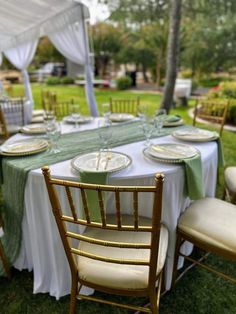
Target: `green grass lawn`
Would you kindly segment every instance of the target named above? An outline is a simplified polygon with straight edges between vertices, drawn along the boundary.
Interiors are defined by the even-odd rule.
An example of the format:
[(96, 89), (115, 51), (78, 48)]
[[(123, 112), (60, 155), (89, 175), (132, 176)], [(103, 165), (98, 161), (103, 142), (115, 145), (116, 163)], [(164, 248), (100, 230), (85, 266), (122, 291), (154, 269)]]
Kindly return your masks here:
[[(174, 290), (164, 295), (161, 299), (160, 314), (236, 314), (236, 285), (226, 281), (209, 272), (198, 267), (195, 267), (186, 274), (177, 284)], [(67, 313), (69, 302), (69, 296), (63, 297), (58, 301), (47, 294), (39, 294), (33, 295), (33, 273), (25, 271), (21, 272), (14, 270), (11, 282), (5, 278), (0, 278), (0, 313), (7, 314), (21, 314), (32, 313), (36, 314)], [(159, 107), (161, 95), (155, 94), (143, 93), (141, 94), (129, 91), (123, 92), (104, 90), (96, 90), (96, 97), (99, 107), (103, 102), (107, 102), (110, 96), (115, 97), (133, 97), (139, 95), (142, 102), (149, 104), (149, 112), (152, 113), (154, 109)], [(75, 86), (54, 86), (49, 89), (56, 91), (59, 99), (64, 100), (73, 98), (81, 104), (83, 114), (89, 112), (86, 103), (83, 89)], [(84, 314), (107, 313), (130, 313), (125, 310), (104, 305), (83, 301), (77, 306), (77, 313)], [(225, 153), (226, 165), (236, 165), (236, 133), (224, 131), (222, 139)], [(208, 258), (210, 263), (232, 274), (236, 277), (236, 267), (235, 263), (225, 261), (212, 255)], [(34, 83), (33, 88), (33, 92), (37, 108), (40, 108), (41, 102), (40, 95), (42, 87)], [(186, 123), (191, 123), (191, 118), (188, 117), (187, 108), (178, 108), (170, 112), (179, 114), (183, 117)], [(223, 182), (222, 170), (221, 172), (217, 192), (218, 197), (221, 197)], [(14, 85), (14, 96), (18, 96), (22, 94), (22, 85)], [(140, 300), (133, 300), (139, 305)]]

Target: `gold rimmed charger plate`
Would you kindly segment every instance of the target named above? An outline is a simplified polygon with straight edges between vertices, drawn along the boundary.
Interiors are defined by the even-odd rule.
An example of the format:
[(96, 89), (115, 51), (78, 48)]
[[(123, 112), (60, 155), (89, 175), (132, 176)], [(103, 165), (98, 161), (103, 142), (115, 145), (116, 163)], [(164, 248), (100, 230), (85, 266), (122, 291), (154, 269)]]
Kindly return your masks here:
[(144, 156), (153, 160), (162, 162), (173, 163), (181, 163), (186, 159), (194, 157), (201, 154), (200, 153), (195, 147), (188, 145), (182, 144), (162, 143), (164, 144), (151, 145), (151, 146), (144, 149), (143, 152)]
[[(131, 157), (123, 153), (118, 152), (114, 151), (103, 151), (101, 152), (93, 152), (80, 155), (71, 160), (71, 164), (72, 168), (78, 171), (95, 172), (101, 173), (102, 172), (116, 172), (122, 170), (126, 168), (130, 165), (132, 161)], [(109, 158), (109, 161), (107, 161), (107, 158)]]
[[(91, 122), (93, 118), (90, 116), (80, 116), (78, 120), (79, 125), (80, 124), (83, 124)], [(71, 116), (67, 116), (63, 118), (63, 121), (69, 124), (75, 124), (75, 121), (73, 117)]]
[(23, 133), (32, 135), (37, 134), (42, 134), (46, 133), (46, 129), (44, 125), (45, 124), (34, 124), (30, 125), (27, 125), (22, 127), (20, 131)]
[(192, 130), (178, 130), (173, 132), (172, 135), (174, 137), (180, 140), (186, 141), (197, 142), (206, 142), (215, 140), (219, 137), (218, 133), (206, 130), (200, 129), (196, 129)]
[(112, 113), (110, 116), (110, 120), (113, 122), (123, 122), (131, 120), (135, 118), (134, 115), (126, 113)]
[(47, 150), (49, 146), (48, 141), (47, 141), (43, 139), (32, 139), (28, 140), (21, 140), (7, 144), (2, 145), (0, 150), (0, 154), (4, 156), (13, 156), (11, 157), (18, 156), (25, 156), (39, 153), (40, 152)]
[(180, 119), (180, 120), (173, 122), (164, 121), (163, 126), (164, 127), (171, 127), (180, 126), (184, 124), (184, 123), (183, 119)]

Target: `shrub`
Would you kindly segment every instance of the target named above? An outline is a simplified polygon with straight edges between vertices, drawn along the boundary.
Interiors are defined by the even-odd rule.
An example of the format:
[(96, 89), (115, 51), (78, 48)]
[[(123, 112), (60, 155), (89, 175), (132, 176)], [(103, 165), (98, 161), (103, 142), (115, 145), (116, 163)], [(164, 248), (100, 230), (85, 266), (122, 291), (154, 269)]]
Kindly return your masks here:
[(118, 90), (122, 90), (129, 89), (131, 87), (132, 83), (132, 81), (130, 77), (124, 76), (125, 77), (121, 77), (116, 80), (116, 85)]
[(65, 84), (63, 85), (70, 84), (74, 84), (74, 79), (70, 77), (65, 77), (67, 76), (63, 77), (60, 79), (61, 84)]
[(46, 84), (49, 85), (56, 85), (60, 84), (60, 78), (58, 77), (50, 77), (46, 80)]

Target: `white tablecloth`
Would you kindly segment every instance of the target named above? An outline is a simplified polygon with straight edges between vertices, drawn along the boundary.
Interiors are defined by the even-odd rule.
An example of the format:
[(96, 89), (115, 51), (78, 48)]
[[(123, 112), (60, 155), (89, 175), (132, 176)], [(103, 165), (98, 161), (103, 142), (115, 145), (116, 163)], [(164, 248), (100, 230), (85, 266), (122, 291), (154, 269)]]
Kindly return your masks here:
[[(52, 214), (43, 177), (40, 168), (29, 173), (25, 191), (25, 210), (22, 225), (23, 235), (21, 251), (19, 256), (14, 266), (20, 270), (26, 268), (34, 271), (34, 293), (44, 292), (48, 292), (57, 298), (70, 293), (70, 272), (66, 257), (64, 252), (54, 218)], [(175, 232), (178, 218), (190, 203), (190, 199), (184, 195), (185, 172), (182, 165), (176, 164), (159, 163), (145, 158), (142, 152), (144, 147), (142, 142), (130, 144), (118, 147), (114, 150), (128, 154), (132, 159), (132, 164), (127, 168), (117, 173), (110, 174), (109, 183), (116, 185), (120, 184), (135, 185), (150, 185), (154, 183), (154, 174), (158, 172), (164, 173), (165, 177), (163, 199), (163, 215), (162, 219), (168, 227), (170, 235), (167, 259), (165, 271), (166, 289), (170, 289), (176, 235)], [(206, 196), (214, 196), (217, 176), (217, 164), (218, 160), (217, 151), (217, 145), (215, 141), (204, 143), (188, 143), (195, 146), (200, 151), (203, 165), (204, 179)], [(72, 171), (70, 161), (64, 161), (50, 167), (53, 175), (62, 178), (77, 180), (77, 174)], [(152, 141), (156, 143), (179, 142), (179, 141), (170, 136), (165, 136)], [(143, 215), (149, 216), (150, 214), (146, 208), (151, 205), (151, 200), (147, 199), (143, 199), (140, 204), (140, 208), (145, 208)], [(81, 129), (93, 128), (96, 122), (82, 126)], [(74, 130), (73, 126), (63, 126), (63, 130), (66, 132)], [(191, 246), (187, 245), (185, 249), (191, 252)], [(18, 134), (15, 139), (20, 137)]]

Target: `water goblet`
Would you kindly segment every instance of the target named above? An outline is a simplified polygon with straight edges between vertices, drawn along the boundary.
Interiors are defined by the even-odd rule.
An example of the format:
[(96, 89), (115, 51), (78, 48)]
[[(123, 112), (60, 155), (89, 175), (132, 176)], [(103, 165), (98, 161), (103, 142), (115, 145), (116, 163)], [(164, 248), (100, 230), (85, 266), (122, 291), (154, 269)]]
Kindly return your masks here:
[(145, 121), (147, 117), (147, 104), (139, 104), (138, 108), (138, 112), (137, 114), (141, 121), (141, 122), (145, 122)]
[(80, 111), (80, 107), (79, 104), (71, 104), (70, 111), (72, 120), (74, 123), (74, 128), (77, 129), (79, 128)]
[(151, 144), (151, 140), (150, 140), (152, 135), (154, 131), (154, 127), (153, 124), (151, 124), (149, 119), (145, 119), (143, 123), (142, 124), (142, 128), (146, 141), (144, 143), (145, 146), (149, 147)]
[(60, 151), (59, 147), (58, 146), (58, 141), (61, 135), (61, 127), (60, 123), (54, 120), (50, 123), (47, 123), (46, 128), (46, 132), (51, 144), (51, 147), (50, 152), (53, 153), (59, 153)]
[(157, 131), (158, 136), (159, 135), (161, 134), (161, 130), (163, 126), (167, 114), (165, 109), (158, 109), (155, 111), (155, 115), (153, 121), (154, 119), (154, 125)]
[(98, 123), (98, 134), (100, 139), (102, 143), (102, 150), (108, 150), (109, 148), (109, 141), (110, 141), (112, 137), (112, 133), (111, 124), (110, 120), (106, 120), (107, 119), (103, 120), (99, 120)]
[(110, 106), (110, 104), (108, 103), (103, 103), (102, 106), (102, 114), (105, 120), (108, 120), (106, 121), (110, 120), (111, 111)]

